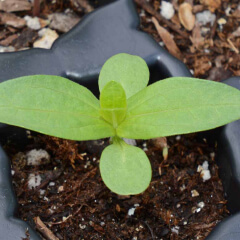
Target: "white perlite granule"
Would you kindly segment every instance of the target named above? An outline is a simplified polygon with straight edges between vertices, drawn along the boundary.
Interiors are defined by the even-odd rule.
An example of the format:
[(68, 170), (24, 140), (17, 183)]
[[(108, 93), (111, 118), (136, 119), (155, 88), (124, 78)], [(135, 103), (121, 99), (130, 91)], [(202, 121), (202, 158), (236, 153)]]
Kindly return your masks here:
[(41, 183), (41, 176), (39, 174), (35, 174), (31, 173), (28, 178), (28, 188), (30, 189), (38, 187)]
[(208, 10), (206, 10), (202, 12), (196, 14), (196, 18), (197, 22), (201, 23), (202, 25), (206, 25), (207, 23), (211, 23), (211, 25), (212, 27), (214, 23), (216, 18), (216, 15), (212, 13)]
[(129, 209), (128, 211), (128, 215), (131, 216), (133, 216), (136, 209), (139, 205), (140, 204), (134, 204), (134, 207)]
[(208, 170), (209, 165), (207, 161), (203, 161), (205, 162), (203, 164), (198, 166), (197, 171), (198, 172), (200, 172), (200, 174), (203, 180), (203, 182), (207, 181), (207, 180), (211, 179), (211, 174), (209, 168)]
[(39, 30), (41, 27), (41, 25), (38, 17), (35, 17), (33, 18), (29, 16), (25, 16), (24, 18), (26, 22), (28, 27), (34, 30)]
[(50, 160), (50, 155), (45, 150), (41, 149), (37, 150), (38, 149), (34, 149), (30, 151), (26, 154), (27, 164), (28, 165), (36, 166), (41, 164), (41, 161), (44, 159), (48, 161)]
[(179, 234), (179, 231), (180, 227), (178, 226), (174, 226), (176, 227), (171, 228), (171, 231), (174, 233)]
[(160, 12), (161, 14), (164, 18), (169, 20), (170, 19), (173, 17), (175, 12), (173, 6), (170, 2), (162, 1), (161, 6), (161, 12)]

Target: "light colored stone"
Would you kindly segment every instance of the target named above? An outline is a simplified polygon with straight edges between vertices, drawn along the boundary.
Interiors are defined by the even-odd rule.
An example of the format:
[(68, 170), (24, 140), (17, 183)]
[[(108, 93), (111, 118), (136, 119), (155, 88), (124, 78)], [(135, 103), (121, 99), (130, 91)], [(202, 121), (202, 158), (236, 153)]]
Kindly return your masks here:
[(26, 154), (27, 164), (27, 165), (32, 166), (30, 165), (35, 166), (37, 166), (44, 163), (49, 163), (50, 159), (50, 156), (47, 151), (46, 151), (42, 149), (36, 150), (38, 149), (34, 149), (30, 151)]
[(206, 10), (204, 11), (196, 14), (197, 23), (198, 22), (203, 25), (207, 25), (205, 24), (210, 23), (212, 27), (216, 19), (216, 15), (210, 12), (209, 10)]
[(164, 18), (169, 20), (170, 19), (174, 16), (175, 11), (173, 6), (170, 2), (162, 1), (161, 6), (161, 12), (160, 12), (161, 14)]
[(38, 30), (41, 29), (41, 25), (38, 17), (33, 17), (33, 18), (29, 16), (25, 16), (24, 18), (26, 22), (28, 27), (34, 30)]
[(55, 30), (52, 30), (48, 28), (42, 28), (38, 33), (41, 38), (34, 42), (33, 46), (35, 47), (33, 48), (41, 48), (50, 49), (55, 40), (59, 37), (59, 36)]

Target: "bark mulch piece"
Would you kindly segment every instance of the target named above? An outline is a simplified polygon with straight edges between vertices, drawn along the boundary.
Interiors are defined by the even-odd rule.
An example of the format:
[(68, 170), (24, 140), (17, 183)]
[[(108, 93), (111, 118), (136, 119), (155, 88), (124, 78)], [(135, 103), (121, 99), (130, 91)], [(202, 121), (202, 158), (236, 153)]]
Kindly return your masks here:
[[(181, 55), (176, 50), (176, 53), (171, 53), (184, 62), (191, 70), (194, 76), (199, 78), (210, 79), (216, 81), (220, 81), (229, 76), (240, 76), (240, 63), (239, 59), (240, 39), (240, 34), (238, 29), (240, 24), (240, 15), (239, 0), (217, 0), (187, 1), (191, 3), (193, 15), (203, 11), (209, 10), (215, 15), (216, 19), (212, 27), (210, 23), (200, 25), (196, 19), (194, 29), (188, 32), (181, 24), (181, 19), (179, 19), (179, 9), (183, 2), (184, 1), (171, 1), (175, 10), (175, 14), (172, 18), (168, 20), (161, 16), (160, 12), (161, 8), (161, 1), (155, 0), (135, 0), (137, 5), (141, 20), (141, 29), (146, 32), (152, 35), (154, 39), (167, 49), (172, 49), (172, 40), (168, 44), (158, 32), (156, 27), (156, 23), (152, 21), (152, 17), (156, 18), (156, 19), (162, 27), (172, 35), (177, 47), (176, 49), (180, 49)], [(221, 68), (228, 73), (221, 74), (211, 72), (213, 67)]]

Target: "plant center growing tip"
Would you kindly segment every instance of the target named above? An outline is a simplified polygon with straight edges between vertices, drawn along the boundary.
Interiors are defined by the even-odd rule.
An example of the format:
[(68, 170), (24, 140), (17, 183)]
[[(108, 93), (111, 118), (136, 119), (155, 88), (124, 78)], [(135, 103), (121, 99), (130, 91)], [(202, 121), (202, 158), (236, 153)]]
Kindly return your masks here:
[(122, 85), (114, 81), (109, 81), (105, 86), (101, 92), (100, 97), (100, 107), (101, 105), (100, 111), (100, 115), (116, 129), (121, 122), (125, 119), (127, 110), (127, 104), (126, 95)]

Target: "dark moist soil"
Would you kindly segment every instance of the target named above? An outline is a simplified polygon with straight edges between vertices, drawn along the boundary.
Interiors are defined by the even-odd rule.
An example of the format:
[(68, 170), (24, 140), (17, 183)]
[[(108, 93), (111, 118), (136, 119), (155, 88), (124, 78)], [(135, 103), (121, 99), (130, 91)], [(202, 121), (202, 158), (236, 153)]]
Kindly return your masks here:
[[(119, 196), (111, 192), (103, 183), (99, 171), (99, 161), (102, 150), (108, 144), (108, 140), (81, 142), (70, 141), (41, 135), (31, 138), (29, 143), (24, 150), (19, 148), (12, 143), (6, 147), (8, 152), (12, 159), (13, 181), (20, 207), (19, 212), (21, 218), (30, 222), (39, 217), (53, 233), (57, 237), (64, 240), (77, 239), (132, 239), (136, 240), (161, 239), (204, 239), (218, 222), (228, 215), (221, 182), (218, 176), (218, 170), (215, 160), (215, 147), (209, 145), (206, 140), (193, 134), (179, 137), (168, 137), (167, 142), (169, 147), (168, 158), (164, 161), (158, 141), (138, 141), (138, 146), (144, 149), (150, 160), (153, 171), (153, 177), (149, 188), (142, 194), (135, 196)], [(51, 156), (50, 162), (45, 161), (39, 166), (30, 166), (26, 165), (25, 153), (33, 149), (45, 149)], [(209, 169), (211, 173), (211, 179), (204, 182), (201, 175), (197, 170), (206, 160), (209, 164)], [(41, 184), (34, 189), (29, 189), (29, 175), (41, 176)], [(130, 213), (135, 210), (134, 215)]]

